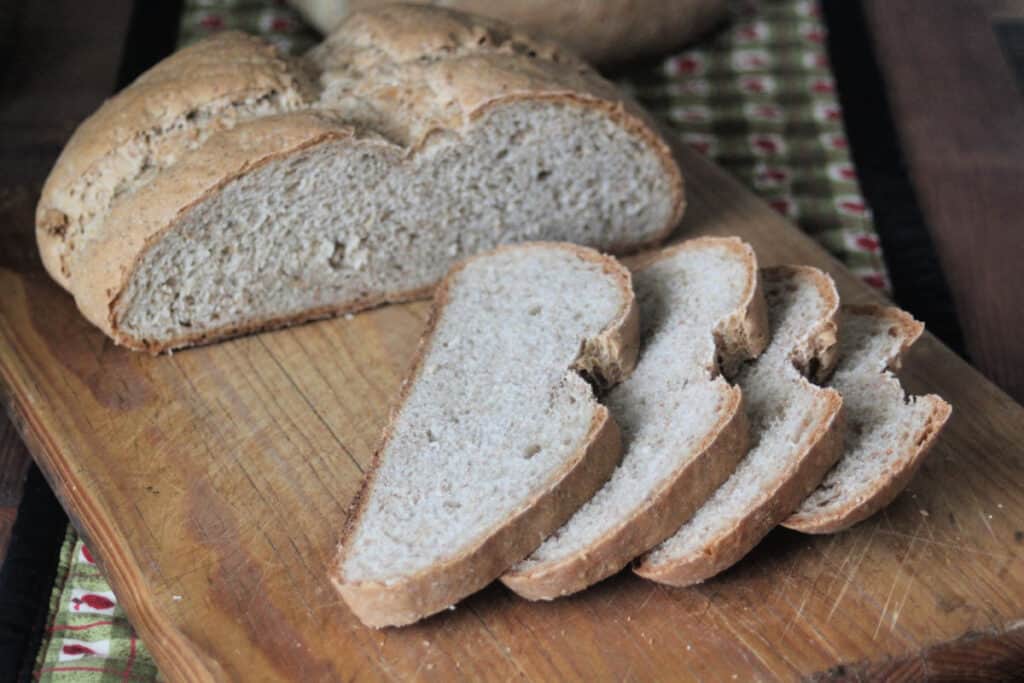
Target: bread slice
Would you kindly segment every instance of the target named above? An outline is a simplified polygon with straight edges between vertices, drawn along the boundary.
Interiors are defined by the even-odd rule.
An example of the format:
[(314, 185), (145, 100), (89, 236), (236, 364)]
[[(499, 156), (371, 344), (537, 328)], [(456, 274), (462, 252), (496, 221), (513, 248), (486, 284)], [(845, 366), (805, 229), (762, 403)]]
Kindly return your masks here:
[(688, 585), (706, 580), (740, 560), (773, 528), (785, 519), (818, 483), (840, 455), (842, 434), (841, 399), (837, 391), (814, 386), (804, 375), (817, 378), (829, 372), (835, 363), (838, 296), (830, 276), (812, 267), (780, 267), (763, 270), (772, 339), (762, 356), (741, 370), (735, 381), (743, 391), (754, 445), (730, 477), (679, 530), (638, 562), (633, 571), (646, 578), (671, 585)]
[(672, 533), (731, 473), (746, 450), (748, 432), (739, 390), (719, 375), (716, 358), (730, 367), (761, 352), (767, 341), (767, 323), (755, 256), (750, 247), (736, 238), (707, 238), (691, 240), (658, 253), (653, 260), (633, 273), (643, 328), (641, 357), (634, 375), (608, 393), (605, 403), (624, 432), (624, 459), (605, 486), (529, 557), (501, 577), (514, 592), (531, 599), (551, 599), (580, 590), (622, 569), (628, 562)]
[(832, 533), (856, 524), (890, 503), (908, 484), (951, 414), (951, 405), (936, 395), (908, 397), (888, 368), (898, 368), (901, 356), (920, 336), (925, 326), (897, 308), (874, 306), (843, 306), (840, 341), (840, 360), (830, 385), (843, 396), (847, 426), (842, 458), (814, 491), (784, 523), (787, 527), (807, 533)]
[(354, 15), (308, 57), (289, 61), (257, 38), (221, 34), (167, 59), (110, 101), (78, 129), (48, 180), (37, 211), (37, 240), (49, 272), (73, 294), (83, 314), (121, 345), (156, 352), (427, 294), (454, 261), (508, 242), (561, 239), (620, 253), (660, 240), (679, 222), (683, 208), (682, 178), (669, 150), (647, 115), (581, 61), (550, 43), (527, 38), (491, 21), (430, 7), (390, 6)]
[[(625, 61), (645, 56), (663, 55), (688, 43), (704, 33), (726, 17), (729, 5), (728, 0), (576, 0), (572, 2), (553, 2), (546, 0), (421, 0), (421, 4), (439, 5), (496, 18), (535, 34), (548, 36), (566, 44), (585, 58), (596, 63)], [(289, 0), (309, 22), (323, 32), (331, 32), (349, 13), (380, 4), (379, 0)]]
[(331, 577), (349, 607), (367, 626), (405, 625), (443, 609), (487, 584), (529, 553), (602, 485), (621, 458), (619, 428), (580, 373), (607, 383), (618, 382), (633, 369), (637, 352), (638, 324), (629, 271), (613, 259), (579, 246), (551, 244), (507, 247), (469, 260), (453, 269), (435, 295), (435, 307), (417, 359), (346, 528)]

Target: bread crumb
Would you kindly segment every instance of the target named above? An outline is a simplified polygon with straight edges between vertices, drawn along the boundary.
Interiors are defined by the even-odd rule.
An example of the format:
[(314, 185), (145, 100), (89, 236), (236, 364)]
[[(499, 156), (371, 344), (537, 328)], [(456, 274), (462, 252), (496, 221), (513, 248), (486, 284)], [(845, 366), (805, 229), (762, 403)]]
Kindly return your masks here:
[(172, 597), (172, 601), (176, 601), (175, 602), (183, 600), (181, 595), (173, 595)]
[(929, 513), (925, 510), (923, 509), (919, 510), (919, 511), (922, 516), (927, 517), (929, 516)]

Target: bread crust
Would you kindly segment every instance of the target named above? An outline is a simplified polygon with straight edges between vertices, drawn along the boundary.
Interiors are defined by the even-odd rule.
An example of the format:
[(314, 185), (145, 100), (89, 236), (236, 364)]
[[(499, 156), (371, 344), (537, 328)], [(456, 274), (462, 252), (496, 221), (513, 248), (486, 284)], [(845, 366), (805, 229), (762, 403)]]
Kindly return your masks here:
[[(281, 55), (269, 42), (233, 30), (186, 48), (162, 61), (108, 101), (78, 127), (62, 151), (43, 188), (36, 212), (37, 243), (46, 271), (66, 290), (70, 287), (71, 264), (67, 258), (76, 238), (75, 227), (86, 212), (103, 210), (81, 195), (104, 165), (117, 166), (116, 153), (121, 146), (145, 138), (144, 144), (161, 146), (164, 157), (183, 153), (195, 132), (187, 125), (175, 135), (168, 132), (207, 106), (216, 105), (223, 109), (220, 116), (212, 116), (203, 123), (207, 129), (216, 130), (233, 125), (233, 112), (240, 103), (268, 97), (279, 98), (282, 110), (312, 99), (315, 87), (293, 60)], [(115, 184), (127, 169), (110, 168)]]
[(640, 339), (630, 272), (615, 260), (587, 248), (561, 243), (525, 243), (503, 247), (465, 260), (449, 271), (435, 292), (432, 310), (410, 373), (403, 384), (374, 458), (351, 508), (329, 577), (351, 610), (366, 626), (379, 627), (407, 625), (443, 610), (490, 583), (511, 565), (525, 557), (599, 489), (611, 474), (621, 458), (621, 435), (617, 424), (603, 405), (597, 404), (588, 434), (577, 453), (514, 514), (493, 530), (483, 534), (457, 556), (394, 582), (348, 581), (343, 574), (348, 542), (352, 537), (370, 497), (383, 452), (390, 438), (397, 418), (422, 370), (435, 331), (443, 315), (455, 277), (467, 264), (501, 251), (555, 248), (566, 249), (580, 258), (600, 264), (618, 284), (624, 303), (617, 317), (597, 336), (607, 338), (606, 349), (621, 351), (621, 358), (612, 359), (619, 370), (628, 373)]
[[(550, 2), (546, 0), (508, 0), (498, 3), (488, 0), (445, 0), (444, 5), (454, 9), (491, 16), (540, 35), (547, 35), (566, 44), (587, 59), (597, 63), (618, 62), (648, 55), (662, 54), (668, 50), (685, 44), (709, 30), (727, 14), (728, 0), (680, 0), (673, 2), (658, 0), (578, 0), (572, 2)], [(323, 32), (330, 32), (349, 12), (373, 7), (376, 0), (289, 0), (313, 25)]]
[(578, 592), (618, 572), (637, 556), (669, 536), (698, 509), (702, 502), (727, 479), (749, 447), (749, 429), (742, 403), (741, 390), (731, 386), (724, 397), (725, 407), (722, 418), (698, 447), (698, 455), (675, 471), (653, 494), (643, 507), (603, 536), (599, 542), (557, 563), (547, 564), (525, 571), (509, 571), (501, 576), (501, 582), (521, 597), (531, 600), (551, 600)]
[[(933, 394), (917, 397), (917, 401), (927, 401), (932, 407), (929, 417), (923, 422), (911, 442), (914, 446), (903, 453), (895, 468), (887, 471), (885, 477), (875, 480), (865, 496), (858, 502), (853, 502), (838, 509), (811, 514), (799, 510), (781, 523), (785, 527), (808, 534), (825, 534), (838, 532), (861, 522), (888, 505), (904, 490), (920, 467), (952, 412), (952, 406), (940, 397)], [(844, 314), (871, 316), (888, 320), (900, 339), (900, 345), (889, 358), (884, 359), (890, 368), (898, 368), (901, 358), (917, 340), (924, 330), (924, 325), (899, 308), (870, 305), (843, 305)]]
[[(639, 576), (661, 583), (677, 586), (693, 585), (714, 576), (739, 561), (769, 532), (790, 514), (820, 482), (839, 457), (842, 448), (843, 426), (842, 399), (837, 391), (830, 389), (819, 389), (803, 378), (805, 388), (818, 391), (824, 400), (824, 406), (802, 453), (796, 456), (790, 472), (760, 504), (753, 507), (728, 530), (718, 535), (697, 553), (656, 563), (642, 556), (633, 568)], [(817, 268), (797, 266), (782, 266), (762, 269), (765, 280), (779, 280), (799, 276), (811, 279), (825, 303), (825, 313), (790, 356), (797, 367), (806, 372), (810, 359), (820, 357), (820, 366), (826, 367), (835, 362), (836, 333), (839, 298), (831, 279)]]
[[(219, 329), (163, 340), (140, 339), (124, 333), (120, 327), (118, 304), (127, 284), (149, 249), (174, 227), (188, 209), (207, 198), (231, 181), (268, 163), (326, 142), (352, 138), (356, 131), (314, 114), (296, 113), (259, 119), (215, 135), (203, 146), (116, 206), (107, 221), (98, 228), (97, 234), (85, 247), (72, 275), (71, 286), (78, 306), (83, 315), (120, 345), (153, 353), (221, 338), (229, 334), (272, 328), (381, 302), (340, 302), (338, 306), (315, 310), (275, 319), (257, 319), (228, 324)], [(416, 293), (394, 293), (395, 299)]]
[[(501, 581), (520, 596), (532, 600), (550, 600), (577, 592), (619, 571), (635, 558), (672, 534), (731, 474), (749, 446), (749, 429), (742, 403), (742, 392), (738, 387), (726, 386), (722, 400), (724, 405), (717, 423), (710, 428), (694, 451), (696, 455), (681, 465), (652, 492), (645, 503), (594, 544), (557, 562), (540, 564), (525, 570), (511, 570), (502, 575)], [(736, 238), (703, 237), (686, 241), (645, 256), (634, 270), (638, 271), (686, 250), (698, 250), (714, 246), (736, 252), (748, 265), (748, 279), (740, 305), (716, 326), (716, 340), (719, 347), (727, 347), (726, 355), (731, 362), (754, 357), (762, 352), (768, 339), (766, 309), (755, 256), (749, 245)]]
[[(396, 5), (356, 15), (304, 62), (286, 61), (259, 39), (236, 34), (218, 36), (169, 58), (139, 79), (81, 125), (52, 172), (37, 211), (37, 243), (51, 276), (72, 293), (84, 315), (121, 345), (153, 353), (208, 342), (234, 335), (364, 309), (381, 303), (410, 300), (430, 293), (430, 287), (393, 291), (272, 318), (235, 321), (216, 328), (165, 339), (139, 339), (119, 328), (117, 302), (145, 253), (194, 206), (212, 196), (231, 181), (268, 163), (330, 140), (387, 146), (400, 164), (425, 148), (434, 135), (463, 131), (496, 108), (516, 102), (548, 102), (600, 112), (639, 139), (660, 160), (671, 190), (671, 212), (667, 222), (644, 238), (607, 247), (615, 254), (659, 243), (679, 224), (685, 205), (683, 179), (671, 151), (645, 113), (584, 64), (551, 43), (518, 35), (498, 23), (438, 9)], [(316, 90), (309, 72), (318, 64), (325, 89), (312, 109), (208, 125), (221, 127), (196, 149), (175, 148), (175, 162), (135, 189), (116, 196), (70, 257), (67, 227), (70, 215), (87, 209), (68, 199), (69, 188), (86, 172), (107, 162), (119, 145), (178, 119), (215, 98), (252, 96), (289, 89), (309, 98)], [(354, 63), (362, 67), (361, 76), (346, 81), (343, 90), (357, 93), (361, 106), (337, 102), (330, 83), (347, 78)], [(223, 63), (246, 65), (234, 78), (220, 78)]]
[(825, 473), (833, 466), (841, 452), (844, 421), (838, 392), (826, 390), (829, 417), (816, 427), (816, 435), (799, 459), (792, 473), (772, 495), (755, 508), (730, 531), (717, 537), (714, 542), (703, 548), (701, 553), (677, 561), (654, 564), (641, 558), (632, 570), (641, 577), (667, 585), (686, 586), (699, 583), (718, 574), (740, 561), (812, 491), (818, 486)]

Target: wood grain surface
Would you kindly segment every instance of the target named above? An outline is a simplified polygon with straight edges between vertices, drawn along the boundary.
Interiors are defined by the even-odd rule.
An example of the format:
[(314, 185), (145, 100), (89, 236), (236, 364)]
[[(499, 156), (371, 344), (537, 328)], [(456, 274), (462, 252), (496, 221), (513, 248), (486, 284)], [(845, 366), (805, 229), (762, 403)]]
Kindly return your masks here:
[(1024, 21), (1024, 0), (967, 0), (935, 3), (918, 0), (868, 0), (865, 7), (878, 59), (884, 72), (893, 115), (921, 205), (933, 235), (942, 268), (949, 281), (969, 354), (981, 370), (1018, 400), (1024, 400), (1024, 345), (1018, 336), (1024, 327), (1024, 309), (1016, 295), (1024, 286), (1024, 243), (1020, 207), (1024, 181), (1024, 85), (1018, 83), (994, 29), (996, 22)]
[[(343, 521), (425, 319), (426, 303), (401, 305), (156, 358), (116, 348), (77, 314), (69, 297), (38, 272), (0, 271), (0, 371), (18, 426), (55, 490), (96, 555), (127, 613), (170, 680), (487, 679), (788, 679), (817, 674), (842, 677), (857, 662), (920, 660), (938, 644), (982, 632), (1001, 640), (1024, 616), (1024, 410), (934, 339), (926, 334), (907, 359), (903, 380), (914, 392), (938, 391), (955, 405), (952, 421), (910, 489), (887, 510), (846, 533), (822, 538), (776, 530), (740, 565), (700, 587), (672, 590), (624, 573), (574, 597), (546, 604), (527, 603), (495, 584), (446, 613), (407, 628), (373, 632), (352, 617), (327, 583), (326, 572)], [(866, 301), (876, 296), (807, 238), (716, 168), (691, 153), (680, 151), (689, 189), (690, 208), (677, 238), (706, 234), (737, 234), (754, 244), (762, 263), (809, 263), (829, 269), (847, 301)]]

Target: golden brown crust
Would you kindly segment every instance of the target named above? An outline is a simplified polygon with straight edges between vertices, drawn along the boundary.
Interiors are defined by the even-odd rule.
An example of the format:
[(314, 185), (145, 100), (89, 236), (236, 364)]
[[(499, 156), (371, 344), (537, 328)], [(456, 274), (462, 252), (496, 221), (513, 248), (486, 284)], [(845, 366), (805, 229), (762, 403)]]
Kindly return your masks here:
[[(620, 570), (636, 557), (671, 535), (729, 476), (748, 449), (749, 431), (746, 416), (742, 408), (742, 393), (738, 387), (727, 387), (722, 398), (723, 404), (718, 422), (710, 427), (702, 440), (692, 451), (695, 455), (674, 471), (649, 497), (645, 505), (604, 535), (599, 541), (557, 563), (545, 563), (526, 569), (506, 572), (500, 580), (520, 596), (533, 600), (549, 600), (580, 591)], [(704, 237), (692, 239), (641, 257), (634, 273), (686, 250), (699, 250), (714, 247), (729, 249), (748, 265), (747, 276), (739, 306), (717, 327), (717, 344), (728, 347), (729, 358), (736, 361), (752, 358), (762, 351), (768, 339), (766, 309), (759, 281), (756, 257), (748, 245), (737, 238)]]
[[(866, 519), (892, 502), (907, 486), (919, 468), (952, 413), (952, 406), (936, 394), (917, 397), (917, 401), (931, 403), (931, 410), (927, 419), (923, 421), (911, 442), (914, 446), (904, 454), (894, 469), (887, 472), (887, 477), (875, 481), (870, 491), (858, 502), (853, 502), (839, 509), (828, 512), (807, 513), (800, 510), (783, 521), (783, 526), (808, 534), (823, 534), (834, 533), (850, 527)], [(871, 316), (888, 319), (900, 340), (899, 348), (886, 361), (889, 367), (897, 368), (904, 353), (913, 345), (924, 330), (924, 325), (899, 308), (870, 305), (846, 305), (842, 307), (844, 314)]]
[[(678, 586), (693, 585), (714, 576), (739, 561), (770, 531), (789, 515), (821, 481), (840, 456), (843, 434), (842, 400), (837, 391), (818, 388), (806, 380), (801, 380), (804, 389), (819, 395), (824, 400), (814, 422), (807, 427), (812, 431), (803, 451), (794, 457), (792, 467), (765, 499), (752, 508), (729, 529), (719, 534), (697, 553), (654, 563), (648, 558), (642, 558), (633, 568), (637, 574), (653, 581)], [(765, 281), (776, 283), (796, 276), (810, 280), (818, 290), (824, 302), (823, 312), (817, 323), (794, 348), (791, 356), (797, 368), (803, 371), (834, 362), (839, 299), (831, 278), (818, 269), (804, 266), (783, 266), (761, 270)], [(823, 357), (812, 364), (816, 353)]]
[(624, 302), (621, 311), (600, 335), (620, 340), (615, 347), (623, 351), (624, 358), (612, 359), (617, 367), (632, 371), (629, 356), (634, 357), (639, 335), (630, 272), (615, 260), (587, 248), (561, 243), (525, 243), (501, 248), (466, 260), (452, 268), (436, 290), (431, 314), (417, 351), (412, 370), (403, 384), (373, 461), (346, 521), (337, 555), (330, 571), (331, 580), (350, 608), (366, 625), (377, 627), (405, 625), (441, 611), (491, 582), (510, 566), (531, 552), (602, 486), (621, 458), (621, 436), (617, 425), (604, 406), (598, 404), (589, 432), (580, 449), (521, 509), (498, 528), (481, 536), (472, 546), (452, 559), (395, 582), (352, 582), (345, 579), (343, 570), (347, 542), (353, 534), (370, 496), (382, 453), (391, 435), (397, 416), (421, 373), (435, 331), (447, 304), (451, 287), (458, 273), (473, 261), (501, 251), (519, 249), (560, 248), (573, 252), (581, 258), (601, 264), (619, 286)]
[[(571, 2), (551, 2), (547, 0), (507, 0), (497, 3), (492, 0), (445, 0), (444, 5), (454, 9), (491, 16), (538, 35), (547, 35), (566, 44), (587, 59), (598, 63), (622, 61), (642, 56), (660, 54), (687, 43), (711, 28), (726, 15), (728, 7), (728, 0), (678, 0), (671, 2), (660, 0), (575, 0)], [(329, 32), (350, 12), (373, 7), (378, 4), (376, 0), (290, 0), (320, 31)], [(432, 0), (431, 4), (440, 4), (440, 0)]]

